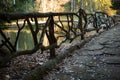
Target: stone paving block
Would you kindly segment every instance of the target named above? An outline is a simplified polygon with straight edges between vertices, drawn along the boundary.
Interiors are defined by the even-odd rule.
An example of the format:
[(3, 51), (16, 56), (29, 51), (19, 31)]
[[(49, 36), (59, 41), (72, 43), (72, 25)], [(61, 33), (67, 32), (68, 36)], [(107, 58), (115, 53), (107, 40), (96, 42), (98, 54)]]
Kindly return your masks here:
[(92, 45), (87, 48), (87, 50), (92, 51), (99, 50), (103, 49), (103, 46), (102, 45), (96, 44), (97, 45)]
[(120, 47), (118, 48), (105, 48), (103, 49), (103, 53), (110, 55), (115, 55), (120, 56)]
[(108, 56), (110, 57), (105, 57), (101, 58), (101, 61), (108, 64), (112, 64), (117, 65), (115, 64), (120, 65), (120, 56)]

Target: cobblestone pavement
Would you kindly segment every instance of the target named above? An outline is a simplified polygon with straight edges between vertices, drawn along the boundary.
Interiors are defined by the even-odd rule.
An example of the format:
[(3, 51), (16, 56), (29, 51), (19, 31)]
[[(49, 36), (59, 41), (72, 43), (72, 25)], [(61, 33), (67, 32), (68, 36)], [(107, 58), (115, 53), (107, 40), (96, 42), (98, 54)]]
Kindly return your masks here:
[(48, 74), (44, 79), (45, 80), (120, 80), (120, 25), (117, 25), (117, 26), (103, 33), (97, 37), (94, 38), (82, 48), (79, 50), (74, 51), (74, 55), (66, 59), (60, 64), (59, 63), (58, 68), (55, 69)]

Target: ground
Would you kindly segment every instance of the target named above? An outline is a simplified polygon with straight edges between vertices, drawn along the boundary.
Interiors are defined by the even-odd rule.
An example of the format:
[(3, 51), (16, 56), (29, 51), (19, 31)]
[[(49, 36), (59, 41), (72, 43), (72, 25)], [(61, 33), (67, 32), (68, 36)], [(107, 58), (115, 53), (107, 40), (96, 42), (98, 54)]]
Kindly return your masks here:
[[(50, 72), (47, 73), (49, 74), (42, 79), (45, 80), (120, 80), (120, 25), (117, 25), (109, 30), (102, 33), (98, 36), (94, 38), (86, 44), (80, 49), (75, 50), (72, 54), (72, 55), (63, 60), (64, 61), (57, 65), (57, 67)], [(10, 67), (1, 69), (0, 72), (0, 80), (22, 80), (23, 75), (27, 74), (28, 73), (39, 65), (39, 66), (48, 61), (48, 56), (49, 56), (47, 52), (43, 54), (39, 54), (39, 51), (32, 55), (24, 55), (16, 58), (11, 62)], [(57, 51), (59, 52), (63, 51), (66, 49), (61, 49)], [(68, 46), (70, 46), (69, 44)]]
[(120, 80), (120, 27), (119, 25), (103, 33), (99, 36), (94, 38), (82, 48), (74, 51), (73, 56), (70, 57), (65, 59), (62, 63), (57, 66), (59, 67), (55, 69), (48, 74), (44, 79), (45, 80)]

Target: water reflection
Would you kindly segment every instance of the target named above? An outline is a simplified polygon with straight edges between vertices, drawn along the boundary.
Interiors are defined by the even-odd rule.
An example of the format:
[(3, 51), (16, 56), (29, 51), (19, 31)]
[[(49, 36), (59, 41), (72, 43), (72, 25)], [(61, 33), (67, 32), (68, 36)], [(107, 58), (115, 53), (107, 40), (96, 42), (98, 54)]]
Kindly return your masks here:
[[(16, 47), (18, 51), (25, 50), (29, 50), (34, 48), (34, 44), (31, 32), (29, 31), (31, 30), (22, 30), (19, 37), (17, 44), (17, 47)], [(7, 37), (10, 37), (10, 42), (14, 45), (15, 44), (15, 40), (17, 35), (17, 30), (5, 30), (4, 32)], [(44, 46), (48, 46), (49, 44), (49, 42), (45, 34), (44, 38), (43, 43)], [(94, 31), (86, 33), (85, 37), (86, 36), (87, 37), (91, 35), (93, 35), (97, 32)], [(63, 40), (65, 39), (62, 37), (58, 39), (57, 43), (59, 43)], [(60, 32), (54, 35), (56, 36), (56, 37), (60, 35), (60, 33), (63, 33), (59, 30), (56, 30)], [(41, 32), (42, 31), (39, 32), (37, 38), (38, 36), (38, 40), (39, 40)], [(2, 40), (1, 36), (0, 37)]]
[[(31, 31), (25, 30), (21, 32), (18, 40), (17, 47), (16, 47), (18, 51), (21, 50), (25, 50), (34, 48), (34, 45), (31, 33), (29, 32)], [(12, 31), (14, 30), (7, 30), (5, 31), (4, 31), (7, 36), (10, 37), (10, 40), (14, 46), (16, 35), (17, 37), (17, 30)]]
[[(17, 47), (16, 47), (18, 51), (24, 50), (28, 50), (29, 48), (29, 50), (34, 48), (34, 43), (31, 32), (29, 31), (31, 30), (22, 30), (20, 33), (17, 44)], [(8, 37), (10, 37), (10, 42), (14, 45), (15, 44), (15, 40), (17, 35), (17, 30), (4, 30), (5, 35)], [(46, 35), (44, 35), (44, 38), (42, 39), (44, 39), (42, 44), (45, 46), (49, 46), (49, 42)], [(38, 41), (41, 35), (41, 31), (40, 30), (37, 36), (38, 39)], [(57, 41), (59, 42), (64, 38), (61, 38)], [(58, 34), (55, 34), (56, 37)]]

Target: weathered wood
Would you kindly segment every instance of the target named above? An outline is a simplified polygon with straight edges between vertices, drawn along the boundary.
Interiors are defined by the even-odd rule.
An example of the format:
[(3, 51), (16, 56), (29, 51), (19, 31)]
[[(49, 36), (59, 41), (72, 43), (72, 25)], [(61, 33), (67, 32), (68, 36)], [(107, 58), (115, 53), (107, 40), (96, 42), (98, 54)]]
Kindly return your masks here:
[[(52, 19), (50, 19), (49, 28), (49, 34), (47, 34), (47, 35), (49, 42), (50, 45), (57, 44), (57, 41), (54, 34), (54, 21), (53, 16), (49, 17)], [(55, 53), (55, 48), (54, 46), (51, 50), (50, 48), (50, 58), (55, 58), (56, 54)]]
[(0, 28), (0, 33), (4, 39), (6, 43), (8, 43), (11, 48), (12, 48), (12, 52), (16, 51), (15, 47), (14, 47), (7, 37), (5, 35), (1, 29)]
[(22, 26), (20, 27), (19, 23), (18, 25), (18, 19), (16, 23), (17, 24), (18, 30), (15, 42), (14, 47), (16, 48), (19, 36), (21, 31), (25, 26), (26, 19), (25, 21), (24, 19), (24, 22)]
[[(81, 33), (85, 33), (84, 30), (86, 28), (87, 20), (87, 16), (84, 10), (80, 8), (78, 12), (79, 14), (79, 22), (78, 22)], [(82, 34), (81, 37), (82, 41), (84, 38), (84, 34)], [(85, 21), (85, 25), (83, 27), (83, 19)]]
[[(76, 38), (76, 37), (81, 36), (80, 40), (83, 39), (84, 39), (84, 34), (88, 31), (93, 31), (91, 30), (86, 28), (88, 22), (87, 21), (87, 14), (83, 11), (85, 10), (79, 9), (78, 13), (66, 12), (62, 13), (51, 13), (53, 12), (47, 13), (35, 13), (37, 12), (31, 13), (0, 13), (0, 19), (5, 21), (9, 22), (13, 20), (25, 19), (24, 20), (23, 26), (20, 27), (17, 21), (17, 24), (16, 22), (18, 29), (17, 36), (14, 45), (12, 44), (8, 38), (3, 32), (1, 28), (0, 29), (0, 34), (3, 38), (5, 40), (2, 40), (2, 44), (0, 44), (0, 47), (6, 46), (12, 54), (8, 56), (6, 56), (4, 61), (1, 63), (4, 63), (10, 61), (11, 59), (21, 55), (29, 54), (33, 54), (34, 53), (39, 49), (43, 50), (42, 51), (50, 49), (50, 55), (51, 57), (55, 57), (55, 48), (58, 46), (57, 43), (58, 38), (62, 36), (58, 36), (57, 39), (55, 35), (56, 33), (54, 31), (54, 27), (59, 27), (57, 28), (61, 29), (64, 34), (62, 37), (66, 38), (62, 41), (61, 41), (60, 45), (64, 42), (68, 40), (71, 42), (72, 41)], [(20, 33), (25, 26), (25, 22), (27, 21), (28, 25), (32, 35), (34, 44), (34, 48), (30, 50), (18, 51), (17, 52), (16, 47), (19, 36)], [(101, 29), (100, 25), (103, 24), (107, 24), (106, 25), (110, 23), (110, 22), (111, 21), (107, 22), (109, 20), (105, 19), (103, 23), (102, 23), (101, 19), (100, 21), (98, 21), (99, 17), (103, 16), (106, 15), (108, 19), (110, 17), (105, 13), (99, 12), (95, 12), (97, 13), (93, 14), (93, 19), (94, 19), (92, 23), (93, 23), (93, 26), (97, 32)], [(46, 22), (44, 26), (42, 26), (41, 35), (39, 41), (38, 40), (38, 35), (39, 29), (38, 18), (47, 18)], [(46, 34), (49, 41), (49, 46), (45, 47), (43, 46), (43, 42), (45, 34)], [(78, 17), (78, 23), (77, 25), (73, 27), (73, 17), (76, 16)], [(68, 20), (64, 22), (67, 22), (67, 27), (63, 24), (64, 20), (62, 22), (61, 16), (65, 16), (67, 19)], [(55, 22), (54, 17), (57, 16), (58, 16), (58, 20), (57, 22)], [(32, 24), (30, 20), (31, 18), (32, 20), (35, 24)], [(61, 24), (59, 26), (58, 22)], [(101, 23), (98, 24), (98, 22), (101, 22)], [(33, 29), (33, 25), (35, 26)], [(99, 16), (98, 18), (97, 15)], [(105, 22), (107, 23), (104, 23)], [(55, 25), (57, 26), (54, 26)]]
[(45, 13), (31, 12), (32, 13), (0, 13), (0, 19), (8, 21), (13, 20), (21, 19), (32, 18), (36, 17), (39, 18), (50, 17), (51, 15), (54, 16), (60, 16), (64, 15), (62, 16), (67, 15), (74, 15), (78, 16), (76, 13), (68, 12), (55, 13), (51, 12)]
[[(26, 19), (27, 22), (29, 26), (30, 30), (31, 31), (34, 43), (34, 46), (38, 45), (37, 34), (39, 30), (38, 29), (38, 24), (37, 22), (36, 26), (37, 24), (36, 29), (34, 32), (34, 28), (31, 23), (29, 19), (30, 18)], [(36, 22), (36, 21), (35, 20), (35, 22)]]

